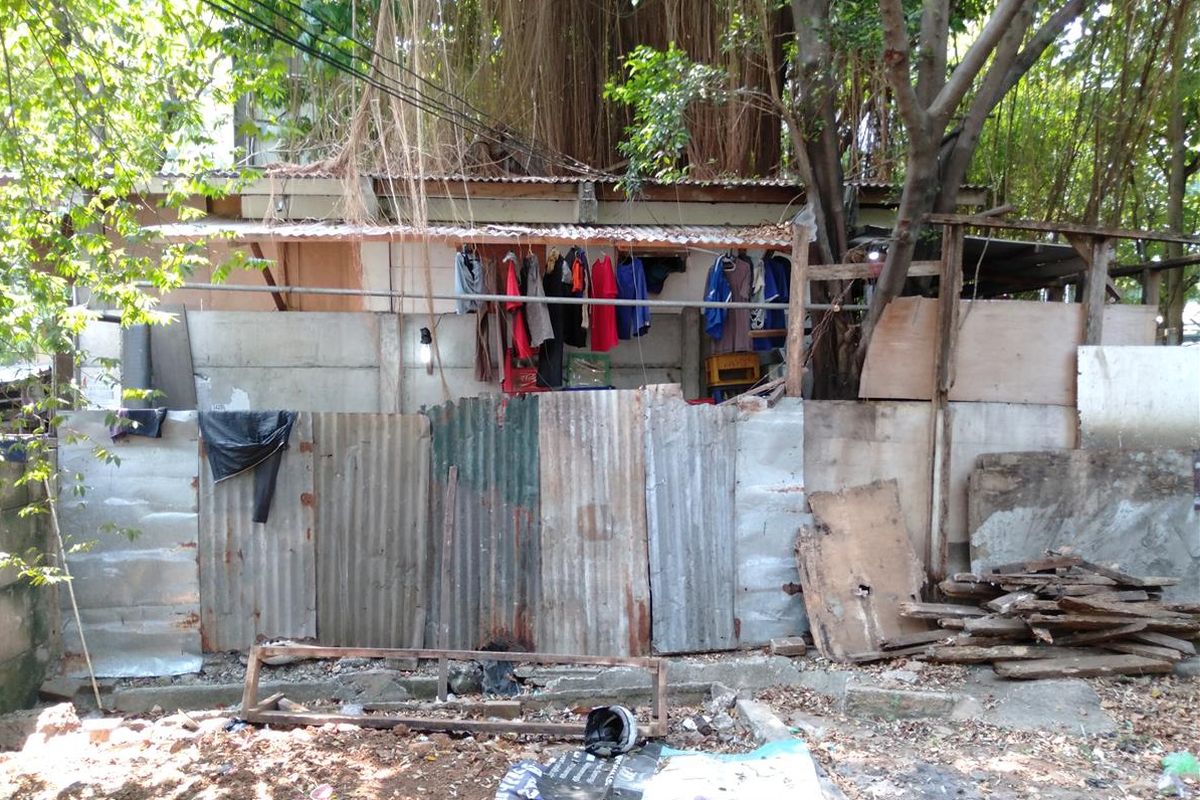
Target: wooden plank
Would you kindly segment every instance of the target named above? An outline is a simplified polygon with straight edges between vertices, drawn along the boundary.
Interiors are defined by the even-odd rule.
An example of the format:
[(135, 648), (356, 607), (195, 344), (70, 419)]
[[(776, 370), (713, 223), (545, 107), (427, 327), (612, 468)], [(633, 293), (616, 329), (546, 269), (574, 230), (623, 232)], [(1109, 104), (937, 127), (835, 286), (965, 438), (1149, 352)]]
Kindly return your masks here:
[(979, 582), (962, 582), (949, 579), (944, 579), (937, 585), (942, 593), (949, 597), (957, 597), (984, 599), (996, 598), (998, 589), (991, 584)]
[(1032, 601), (1036, 600), (1037, 596), (1034, 592), (1026, 591), (1017, 591), (1008, 593), (990, 601), (985, 604), (987, 608), (993, 611), (1001, 613), (1007, 613), (1013, 609), (1018, 603), (1025, 601)]
[[(443, 651), (449, 647), (450, 608), (454, 538), (454, 530), (456, 515), (456, 501), (458, 477), (458, 467), (452, 464), (448, 470), (447, 482), (444, 494), (443, 536), (441, 554), (441, 562), (438, 645)], [(443, 655), (438, 662), (438, 699), (445, 702), (448, 695), (448, 661)]]
[(1181, 612), (1170, 611), (1155, 603), (1123, 602), (1107, 602), (1089, 597), (1065, 597), (1058, 601), (1059, 606), (1064, 610), (1081, 612), (1087, 614), (1097, 613), (1121, 616), (1190, 620), (1192, 616)]
[(1083, 563), (1082, 559), (1076, 556), (1062, 555), (1056, 555), (1043, 558), (997, 565), (988, 568), (988, 572), (994, 574), (1027, 574), (1048, 571), (1076, 566)]
[(1142, 588), (1154, 588), (1177, 585), (1180, 578), (1170, 577), (1139, 577), (1116, 569), (1092, 562), (1081, 561), (1080, 568), (1108, 578), (1120, 585)]
[(1019, 660), (1061, 657), (1075, 655), (1070, 648), (1039, 645), (1017, 645), (1009, 644), (988, 647), (968, 646), (953, 646), (931, 647), (927, 652), (927, 659), (944, 663), (982, 663), (997, 660)]
[(1200, 237), (1184, 235), (1176, 232), (1127, 229), (1104, 226), (1095, 226), (1066, 222), (1051, 222), (1017, 219), (1004, 219), (979, 215), (944, 213), (934, 213), (926, 216), (926, 221), (931, 224), (960, 224), (971, 227), (997, 229), (1037, 231), (1062, 234), (1079, 234), (1087, 236), (1099, 236), (1122, 239), (1134, 239), (1148, 241), (1177, 242), (1188, 244), (1200, 244)]
[[(809, 265), (807, 278), (810, 282), (817, 281), (876, 279), (881, 273), (883, 261), (867, 262)], [(908, 277), (931, 277), (941, 274), (942, 261), (918, 261), (912, 261), (907, 273)]]
[(823, 655), (834, 660), (845, 660), (851, 655), (880, 651), (882, 640), (927, 630), (927, 625), (902, 617), (898, 612), (899, 604), (919, 598), (924, 575), (906, 530), (896, 481), (881, 481), (836, 492), (812, 492), (808, 499), (818, 527), (802, 529), (797, 542), (797, 563), (814, 642)]
[(1103, 645), (1105, 649), (1166, 661), (1177, 662), (1183, 659), (1183, 654), (1172, 648), (1127, 641), (1108, 642)]
[(1061, 636), (1054, 636), (1054, 643), (1058, 645), (1067, 646), (1113, 641), (1143, 631), (1148, 623), (1141, 621), (1115, 627)]
[(1136, 602), (1147, 601), (1151, 599), (1151, 595), (1147, 591), (1140, 589), (1133, 590), (1102, 591), (1087, 595), (1088, 599), (1097, 601), (1110, 602)]
[(793, 224), (791, 256), (790, 292), (787, 319), (787, 337), (785, 343), (785, 360), (787, 367), (785, 392), (788, 397), (802, 398), (803, 377), (805, 366), (805, 346), (804, 339), (807, 291), (808, 286), (806, 277), (809, 257), (809, 248), (812, 232), (808, 225)]
[(984, 617), (976, 619), (965, 620), (964, 629), (973, 635), (992, 636), (1020, 636), (1029, 634), (1029, 628), (1024, 620), (1018, 618), (996, 617)]
[(1168, 661), (1145, 658), (1140, 656), (1122, 654), (1109, 656), (1081, 656), (1023, 661), (1000, 662), (994, 665), (995, 671), (1003, 677), (1018, 679), (1032, 679), (1070, 677), (1094, 677), (1116, 675), (1140, 675), (1170, 673), (1174, 665)]
[(936, 350), (938, 304), (936, 300), (917, 297), (898, 297), (888, 304), (880, 318), (868, 349), (861, 374), (859, 397), (863, 399), (882, 398), (890, 399), (931, 400), (935, 395), (936, 379), (933, 354)]
[(1158, 632), (1143, 631), (1130, 637), (1134, 641), (1156, 646), (1170, 648), (1186, 656), (1191, 657), (1197, 654), (1197, 647), (1189, 641)]
[(394, 648), (344, 647), (305, 645), (261, 645), (256, 647), (262, 657), (279, 656), (294, 656), (311, 659), (368, 658), (400, 660), (404, 659), (435, 660), (443, 656), (452, 661), (494, 661), (501, 660), (516, 663), (556, 664), (635, 667), (647, 669), (657, 669), (662, 660), (651, 657), (622, 657), (513, 651), (494, 651)]
[(895, 650), (942, 641), (949, 639), (953, 635), (945, 630), (938, 629), (906, 634), (882, 640), (881, 644), (882, 650)]
[(987, 612), (977, 606), (953, 604), (910, 602), (901, 602), (900, 607), (900, 612), (903, 616), (920, 619), (962, 618), (986, 616)]
[[(1065, 628), (1071, 630), (1088, 630), (1115, 627), (1129, 623), (1129, 617), (1109, 615), (1091, 615), (1075, 614), (1056, 616), (1040, 614), (1029, 614), (1025, 620), (1031, 625)], [(1145, 618), (1146, 629), (1155, 632), (1186, 634), (1194, 634), (1200, 631), (1200, 624), (1189, 620)]]
[(965, 624), (967, 620), (963, 618), (939, 618), (937, 621), (939, 627), (948, 630), (960, 631), (965, 629)]
[(243, 715), (253, 709), (257, 701), (258, 686), (262, 655), (259, 647), (255, 646), (249, 650), (243, 690), (242, 707)]
[(1034, 573), (1030, 574), (1012, 573), (1010, 574), (997, 574), (992, 577), (1002, 584), (1057, 585), (1076, 585), (1117, 586), (1116, 582), (1109, 578), (1098, 575), (1050, 575)]

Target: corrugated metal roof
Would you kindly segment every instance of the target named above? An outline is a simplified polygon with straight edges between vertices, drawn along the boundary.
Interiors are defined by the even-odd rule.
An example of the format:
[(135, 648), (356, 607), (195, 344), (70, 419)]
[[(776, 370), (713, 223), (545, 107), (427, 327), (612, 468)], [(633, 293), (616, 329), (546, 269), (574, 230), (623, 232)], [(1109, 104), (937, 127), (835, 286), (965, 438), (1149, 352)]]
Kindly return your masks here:
[(506, 649), (536, 649), (534, 622), (541, 604), (541, 529), (539, 515), (538, 398), (487, 395), (475, 398), (465, 398), (426, 410), (431, 422), (432, 455), (432, 537), (437, 553), (433, 574), (427, 642), (436, 646), (442, 572), (441, 554), (446, 477), (451, 464), (459, 468), (451, 568), (450, 647), (473, 649), (494, 645)]
[(734, 226), (668, 225), (588, 225), (566, 224), (542, 225), (484, 224), (475, 226), (436, 224), (423, 227), (399, 224), (358, 224), (322, 222), (273, 223), (245, 220), (207, 219), (193, 222), (146, 226), (150, 234), (167, 241), (188, 241), (216, 237), (239, 240), (310, 241), (381, 241), (429, 239), (450, 241), (507, 242), (527, 241), (531, 243), (560, 244), (604, 243), (646, 245), (652, 244), (717, 247), (790, 247), (791, 231), (789, 225)]
[(422, 415), (317, 413), (313, 417), (315, 503), (316, 507), (317, 629), (320, 643), (341, 646), (412, 648), (423, 646), (429, 583), (429, 468), (430, 448), (429, 421)]
[[(197, 417), (195, 412), (169, 412), (159, 439), (131, 436), (111, 443), (106, 411), (80, 411), (67, 414), (60, 428), (58, 458), (63, 477), (58, 511), (64, 537), (73, 542), (95, 542), (90, 549), (70, 555), (68, 561), (96, 674), (107, 677), (129, 677), (179, 674), (201, 668), (200, 587), (196, 558), (197, 538)], [(64, 650), (69, 673), (79, 676), (87, 675), (70, 606), (63, 606)], [(120, 463), (98, 458), (92, 450), (101, 445), (119, 457)], [(73, 476), (80, 475), (85, 494), (75, 493)], [(113, 527), (137, 532), (132, 538), (113, 531)]]
[(678, 385), (649, 387), (645, 390), (646, 438), (646, 491), (654, 649), (658, 653), (696, 652), (731, 649), (737, 645), (734, 604), (736, 580), (734, 498), (736, 451), (734, 407), (685, 404)]
[(785, 593), (783, 586), (800, 582), (794, 553), (797, 531), (802, 524), (813, 524), (806, 508), (804, 474), (804, 409), (800, 399), (784, 398), (773, 408), (756, 412), (741, 412), (737, 422), (737, 483), (735, 493), (738, 589), (735, 606), (741, 646), (766, 644), (771, 638), (798, 634), (808, 628), (802, 595)]
[[(564, 175), (492, 175), (430, 174), (419, 176), (419, 180), (438, 183), (455, 182), (499, 184), (576, 184), (588, 182), (616, 185), (624, 176), (598, 173), (589, 175), (580, 174)], [(669, 181), (645, 180), (644, 185), (653, 186), (726, 187), (736, 188), (757, 187), (803, 187), (798, 178), (782, 177), (726, 177), (709, 179), (685, 178)], [(344, 175), (327, 170), (312, 170), (305, 166), (302, 173), (289, 165), (257, 168), (264, 178), (275, 178), (281, 180), (317, 180), (342, 179)], [(408, 176), (381, 172), (367, 172), (360, 176), (374, 180), (408, 181)], [(231, 170), (219, 170), (203, 173), (202, 178), (238, 178), (241, 173)], [(161, 173), (157, 177), (164, 180), (182, 180), (198, 176), (176, 173)]]
[(651, 627), (645, 489), (644, 424), (640, 391), (565, 391), (540, 396), (539, 443), (542, 522), (541, 580), (543, 599), (537, 620), (537, 645), (545, 652), (637, 656), (649, 652)]
[(302, 638), (316, 636), (316, 581), (313, 440), (312, 414), (301, 412), (295, 422), (288, 449), (283, 453), (268, 523), (253, 523), (254, 477), (252, 470), (214, 485), (207, 459), (202, 457), (200, 472), (200, 524), (201, 634), (206, 652), (244, 649), (254, 644), (258, 636)]

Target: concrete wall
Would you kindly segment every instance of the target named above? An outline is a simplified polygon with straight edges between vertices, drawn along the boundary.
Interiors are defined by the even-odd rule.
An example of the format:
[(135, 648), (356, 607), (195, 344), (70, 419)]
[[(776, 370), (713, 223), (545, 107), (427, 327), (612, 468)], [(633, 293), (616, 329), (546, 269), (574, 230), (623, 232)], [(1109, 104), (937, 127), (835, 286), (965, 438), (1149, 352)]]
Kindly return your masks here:
[[(476, 316), (472, 315), (414, 313), (410, 314), (326, 312), (206, 312), (189, 312), (187, 319), (199, 409), (284, 408), (305, 411), (410, 413), (452, 399), (500, 392), (499, 383), (478, 383), (474, 377)], [(648, 335), (623, 342), (610, 352), (613, 384), (620, 389), (662, 383), (682, 383), (689, 399), (699, 395), (701, 321), (694, 312), (654, 314)], [(120, 406), (120, 390), (105, 378), (97, 359), (119, 357), (119, 327), (112, 324), (92, 323), (81, 338), (91, 356), (83, 371), (86, 395), (95, 407), (110, 408)], [(421, 327), (430, 327), (441, 359), (430, 375), (418, 359), (417, 349)]]
[[(0, 713), (32, 705), (36, 700), (38, 690), (58, 649), (58, 627), (55, 609), (57, 591), (51, 586), (36, 587), (19, 578), (14, 568), (0, 569)], [(24, 553), (31, 547), (43, 552), (51, 546), (47, 517), (43, 514), (21, 517), (18, 513), (32, 498), (29, 487), (14, 485), (14, 481), (23, 473), (23, 465), (0, 460), (0, 552)]]
[(1200, 449), (1200, 347), (1144, 347), (1093, 346), (1078, 348), (1078, 412), (1082, 447), (1139, 449), (1184, 447)]

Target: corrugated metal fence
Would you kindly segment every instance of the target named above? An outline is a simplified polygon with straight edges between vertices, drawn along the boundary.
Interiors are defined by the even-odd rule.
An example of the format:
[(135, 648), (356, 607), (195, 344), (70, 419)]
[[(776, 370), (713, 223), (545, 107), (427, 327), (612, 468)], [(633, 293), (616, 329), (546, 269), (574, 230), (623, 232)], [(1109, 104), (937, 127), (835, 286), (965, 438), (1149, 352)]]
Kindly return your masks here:
[[(625, 655), (729, 649), (802, 628), (802, 608), (782, 587), (795, 580), (791, 528), (803, 506), (801, 406), (739, 417), (732, 409), (687, 405), (670, 386), (643, 390), (559, 392), (539, 396), (466, 398), (413, 415), (301, 413), (282, 463), (268, 524), (251, 523), (253, 476), (249, 473), (216, 485), (200, 452), (198, 547), (200, 631), (204, 650), (242, 649), (265, 637), (312, 638), (328, 644), (371, 646), (437, 646), (440, 586), (449, 580), (449, 646), (460, 648), (525, 648), (550, 652)], [(452, 464), (459, 474), (450, 554), (442, 554), (446, 476)], [(178, 437), (138, 442), (141, 448), (175, 447)]]

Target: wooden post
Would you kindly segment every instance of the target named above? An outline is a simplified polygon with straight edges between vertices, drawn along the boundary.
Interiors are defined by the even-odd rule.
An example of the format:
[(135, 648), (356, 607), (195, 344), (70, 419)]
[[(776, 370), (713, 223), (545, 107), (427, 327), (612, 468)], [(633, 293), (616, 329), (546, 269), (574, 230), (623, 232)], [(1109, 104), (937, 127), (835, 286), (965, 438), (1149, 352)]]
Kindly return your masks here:
[(945, 225), (943, 232), (943, 246), (938, 295), (938, 325), (939, 331), (934, 370), (934, 390), (931, 406), (931, 451), (932, 456), (930, 526), (926, 556), (927, 577), (931, 587), (946, 576), (948, 563), (948, 543), (946, 531), (949, 510), (950, 484), (951, 415), (949, 407), (948, 394), (954, 382), (954, 360), (959, 327), (959, 315), (963, 281), (962, 261), (964, 234), (962, 225)]
[(245, 681), (244, 685), (241, 711), (244, 718), (255, 707), (261, 664), (260, 650), (258, 646), (252, 646), (249, 651)]
[[(287, 303), (279, 292), (270, 292), (278, 311), (288, 311)], [(261, 260), (265, 260), (264, 252), (259, 242), (251, 242), (251, 247), (254, 257)], [(269, 267), (263, 266), (262, 272), (265, 282), (271, 286), (276, 286), (277, 284)], [(281, 243), (280, 248), (284, 247)]]
[(1084, 337), (1084, 345), (1100, 345), (1102, 340), (1103, 320), (1109, 269), (1113, 254), (1113, 243), (1111, 239), (1096, 237), (1092, 244), (1092, 256), (1087, 275), (1085, 301), (1086, 319)]
[(809, 249), (812, 233), (810, 226), (793, 223), (790, 286), (785, 354), (787, 368), (785, 386), (785, 392), (788, 397), (802, 397), (805, 351), (805, 324)]
[[(451, 583), (457, 487), (458, 479), (458, 467), (452, 464), (448, 471), (447, 484), (444, 496), (443, 521), (443, 532), (439, 611), (439, 634), (438, 639), (439, 649), (444, 650), (449, 649), (450, 625), (450, 615), (449, 610), (451, 591)], [(444, 702), (448, 695), (448, 659), (443, 655), (438, 661), (438, 699)]]

